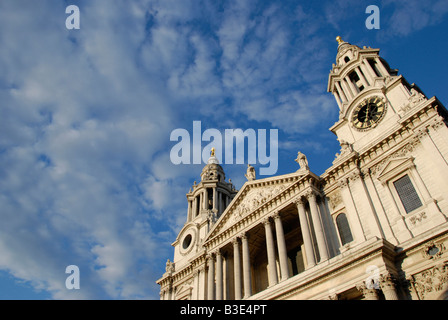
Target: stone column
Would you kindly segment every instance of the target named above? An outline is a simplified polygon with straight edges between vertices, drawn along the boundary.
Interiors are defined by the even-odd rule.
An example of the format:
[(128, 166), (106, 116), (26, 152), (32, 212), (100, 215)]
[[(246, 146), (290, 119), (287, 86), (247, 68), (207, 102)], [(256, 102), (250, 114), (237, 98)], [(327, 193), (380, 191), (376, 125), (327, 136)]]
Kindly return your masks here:
[(223, 298), (223, 263), (222, 254), (219, 249), (216, 253), (216, 300), (222, 300)]
[(207, 188), (204, 188), (203, 192), (202, 207), (204, 210), (207, 209), (208, 209), (208, 193)]
[(276, 230), (277, 241), (279, 256), (280, 267), (281, 273), (281, 281), (288, 279), (289, 277), (288, 259), (287, 254), (286, 245), (283, 228), (281, 218), (278, 212), (276, 212), (273, 217), (274, 219)]
[(241, 263), (238, 238), (233, 239), (234, 257), (234, 275), (235, 295), (235, 300), (240, 300), (242, 297), (241, 275)]
[(277, 284), (278, 282), (276, 263), (275, 254), (275, 247), (272, 232), (271, 223), (268, 217), (263, 222), (265, 228), (266, 238), (267, 254), (268, 258), (269, 274), (269, 286), (273, 286)]
[(335, 84), (337, 91), (343, 103), (347, 102), (348, 100), (342, 88), (341, 87), (339, 82), (337, 81), (336, 80)]
[(190, 200), (188, 200), (188, 206), (187, 213), (188, 221), (191, 221), (193, 217), (192, 212), (192, 201)]
[(217, 187), (213, 188), (213, 201), (212, 199), (213, 206), (213, 210), (215, 210), (213, 211), (218, 210), (217, 201), (218, 200), (217, 197), (217, 188), (215, 188)]
[(337, 103), (340, 110), (342, 110), (343, 106), (342, 107), (342, 102), (339, 94), (336, 88), (335, 92), (333, 92), (335, 98)]
[(314, 192), (310, 192), (308, 195), (308, 199), (309, 201), (311, 214), (317, 242), (320, 256), (320, 262), (328, 259), (328, 253), (327, 246), (323, 229), (317, 206), (316, 196)]
[(347, 82), (345, 78), (343, 79), (341, 79), (341, 83), (340, 84), (343, 89), (346, 96), (348, 100), (352, 99), (354, 96), (354, 95), (351, 91)]
[(244, 298), (249, 298), (252, 294), (251, 274), (250, 263), (250, 256), (248, 238), (247, 232), (241, 236), (242, 241), (242, 245), (243, 265), (243, 270), (244, 292)]
[(363, 84), (365, 89), (366, 87), (367, 89), (368, 85), (367, 80), (366, 79), (361, 71), (359, 67), (357, 67), (354, 69), (360, 80)]
[(193, 218), (194, 218), (198, 215), (199, 211), (198, 206), (198, 198), (196, 195), (193, 201)]
[(358, 94), (358, 90), (356, 86), (353, 83), (349, 77), (347, 77), (349, 76), (345, 77), (345, 81), (348, 83), (349, 89), (350, 87), (352, 94), (353, 92), (353, 97), (354, 97)]
[(209, 254), (207, 257), (208, 269), (208, 291), (207, 296), (208, 294), (208, 300), (213, 300), (215, 299), (214, 295), (215, 291), (214, 280), (215, 282), (214, 260), (212, 254)]
[(370, 85), (373, 86), (374, 82), (373, 77), (374, 77), (367, 68), (365, 64), (366, 63), (368, 64), (367, 60), (365, 58), (362, 63), (359, 66), (360, 70), (361, 70), (365, 77), (365, 78)]
[(374, 79), (377, 77), (375, 72), (369, 63), (367, 59), (363, 59), (363, 62), (365, 69), (368, 73), (371, 80), (372, 86), (374, 83)]
[(221, 215), (224, 210), (223, 207), (223, 194), (224, 193), (220, 192), (218, 194), (218, 215)]
[(380, 73), (381, 72), (383, 77), (389, 76), (389, 73), (388, 72), (379, 58), (380, 57), (376, 57), (373, 59), (375, 59), (377, 67), (380, 69)]
[(397, 292), (395, 287), (396, 281), (396, 280), (391, 274), (387, 274), (385, 275), (380, 275), (379, 281), (380, 285), (380, 289), (381, 288), (386, 300), (399, 300)]
[(296, 203), (298, 210), (300, 225), (303, 239), (305, 248), (306, 259), (307, 263), (307, 269), (313, 266), (316, 264), (314, 254), (314, 250), (312, 242), (312, 238), (308, 224), (306, 214), (304, 203), (302, 199), (297, 199)]
[(349, 179), (341, 179), (338, 183), (343, 201), (346, 207), (347, 215), (353, 236), (355, 242), (361, 242), (366, 240), (365, 236), (357, 210), (353, 198), (352, 192), (349, 186)]

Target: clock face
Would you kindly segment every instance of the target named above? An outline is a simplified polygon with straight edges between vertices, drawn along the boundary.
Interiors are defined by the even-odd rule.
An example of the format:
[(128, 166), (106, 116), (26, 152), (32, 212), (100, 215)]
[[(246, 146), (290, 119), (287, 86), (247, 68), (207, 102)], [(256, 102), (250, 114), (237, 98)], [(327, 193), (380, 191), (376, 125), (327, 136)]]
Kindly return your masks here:
[(385, 112), (385, 105), (383, 101), (380, 97), (370, 97), (357, 106), (354, 110), (352, 116), (352, 123), (355, 128), (361, 130), (366, 130), (371, 128), (377, 125), (382, 118)]

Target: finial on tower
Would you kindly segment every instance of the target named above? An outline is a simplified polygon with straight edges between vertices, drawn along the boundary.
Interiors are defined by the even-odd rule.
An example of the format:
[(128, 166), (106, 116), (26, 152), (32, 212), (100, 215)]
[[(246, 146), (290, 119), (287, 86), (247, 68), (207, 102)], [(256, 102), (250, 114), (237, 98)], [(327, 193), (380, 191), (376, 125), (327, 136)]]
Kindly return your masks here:
[(344, 43), (344, 42), (340, 36), (338, 36), (336, 37), (336, 41), (337, 41), (339, 45), (343, 43)]
[(211, 155), (212, 157), (215, 156), (215, 149), (213, 146), (211, 149)]

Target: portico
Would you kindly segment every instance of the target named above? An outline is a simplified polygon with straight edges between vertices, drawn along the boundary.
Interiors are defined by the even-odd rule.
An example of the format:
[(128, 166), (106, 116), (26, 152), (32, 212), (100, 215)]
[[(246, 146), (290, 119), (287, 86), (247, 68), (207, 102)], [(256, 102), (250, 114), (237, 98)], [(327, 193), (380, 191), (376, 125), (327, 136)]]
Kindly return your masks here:
[[(321, 215), (327, 213), (324, 209), (324, 202), (322, 197), (309, 186), (301, 192), (296, 197), (280, 198), (273, 210), (267, 210), (259, 217), (250, 217), (261, 213), (263, 205), (269, 205), (269, 200), (246, 215), (237, 219), (230, 213), (224, 213), (222, 220), (218, 221), (210, 236), (204, 244), (209, 254), (207, 273), (208, 288), (207, 299), (248, 299), (254, 294), (276, 285), (328, 259), (331, 253), (328, 247)], [(296, 183), (289, 186), (290, 190), (298, 190), (294, 186), (300, 185), (304, 175), (296, 175)], [(230, 218), (235, 226), (234, 231), (230, 234), (228, 222)], [(221, 231), (219, 226), (226, 226)], [(255, 183), (262, 184), (260, 180)]]

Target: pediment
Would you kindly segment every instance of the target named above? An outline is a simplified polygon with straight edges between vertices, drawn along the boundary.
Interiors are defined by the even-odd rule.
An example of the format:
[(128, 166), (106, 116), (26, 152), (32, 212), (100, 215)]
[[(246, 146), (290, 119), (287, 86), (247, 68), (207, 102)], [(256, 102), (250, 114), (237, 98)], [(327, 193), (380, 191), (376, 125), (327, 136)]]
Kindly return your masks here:
[(186, 283), (180, 286), (176, 291), (176, 299), (179, 300), (189, 300), (191, 296), (191, 293), (193, 289), (193, 285), (191, 280)]
[(304, 171), (276, 177), (250, 181), (246, 182), (232, 201), (211, 229), (206, 240), (231, 227), (245, 217), (254, 212), (305, 176), (310, 174), (314, 177), (318, 179), (318, 177), (308, 171), (302, 172)]
[(401, 157), (399, 158), (391, 159), (384, 164), (380, 170), (377, 175), (377, 178), (381, 181), (385, 182), (385, 181), (389, 180), (389, 178), (407, 169), (412, 166), (413, 166), (413, 158), (411, 157)]

